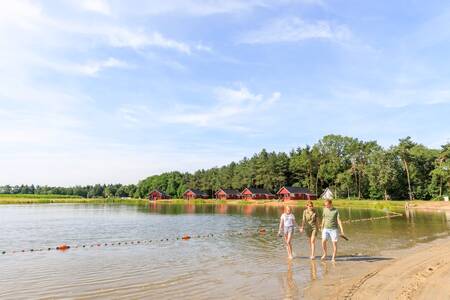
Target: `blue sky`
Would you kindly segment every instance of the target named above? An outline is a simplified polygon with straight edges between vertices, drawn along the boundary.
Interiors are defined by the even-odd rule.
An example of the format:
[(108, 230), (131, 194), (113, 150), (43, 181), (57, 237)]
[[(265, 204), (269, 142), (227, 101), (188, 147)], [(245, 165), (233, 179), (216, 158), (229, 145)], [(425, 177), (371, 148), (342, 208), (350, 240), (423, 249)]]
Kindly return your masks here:
[(324, 135), (332, 133), (379, 141), (384, 146), (392, 145), (401, 137), (409, 136), (428, 146), (437, 147), (450, 140), (450, 61), (450, 5), (437, 1), (388, 1), (324, 0), (196, 0), (128, 1), (109, 0), (25, 1), (0, 2), (0, 184), (31, 184), (68, 185), (102, 183), (134, 183), (147, 176), (170, 170), (190, 171), (225, 164), (262, 150), (288, 151), (295, 147), (314, 143)]

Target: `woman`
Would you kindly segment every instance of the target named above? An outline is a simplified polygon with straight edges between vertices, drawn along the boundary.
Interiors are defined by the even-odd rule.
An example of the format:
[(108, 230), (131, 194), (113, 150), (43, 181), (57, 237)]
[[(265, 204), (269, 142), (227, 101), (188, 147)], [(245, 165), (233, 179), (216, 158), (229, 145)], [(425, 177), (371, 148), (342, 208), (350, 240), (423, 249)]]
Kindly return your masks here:
[(306, 208), (303, 212), (302, 223), (300, 230), (300, 232), (306, 231), (305, 232), (306, 234), (310, 240), (310, 246), (311, 252), (310, 259), (314, 259), (315, 257), (315, 241), (319, 224), (316, 211), (315, 211), (314, 207), (313, 202), (309, 200), (306, 204)]
[(288, 256), (289, 260), (293, 258), (292, 249), (292, 236), (294, 232), (294, 227), (296, 224), (295, 217), (289, 205), (285, 207), (285, 212), (281, 215), (279, 229), (278, 235), (281, 235), (281, 231), (283, 230)]

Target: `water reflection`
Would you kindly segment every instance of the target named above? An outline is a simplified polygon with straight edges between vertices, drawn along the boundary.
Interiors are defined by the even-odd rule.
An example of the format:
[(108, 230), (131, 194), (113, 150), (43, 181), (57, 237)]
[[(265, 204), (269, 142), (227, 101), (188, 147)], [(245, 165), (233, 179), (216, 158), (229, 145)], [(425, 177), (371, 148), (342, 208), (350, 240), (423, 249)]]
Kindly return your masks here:
[(312, 281), (317, 279), (317, 269), (316, 260), (311, 260), (310, 263), (310, 268), (311, 272), (310, 275), (311, 281)]
[[(12, 250), (45, 246), (54, 246), (60, 243), (74, 244), (126, 240), (156, 240), (189, 234), (193, 236), (214, 233), (213, 238), (184, 241), (173, 240), (147, 245), (141, 245), (87, 249), (71, 249), (65, 253), (47, 252), (0, 256), (0, 262), (4, 276), (0, 276), (0, 298), (62, 298), (70, 294), (70, 298), (188, 298), (203, 299), (220, 298), (297, 299), (306, 284), (338, 270), (341, 265), (372, 259), (383, 250), (412, 246), (416, 243), (448, 234), (450, 217), (443, 213), (427, 213), (417, 212), (397, 218), (345, 224), (345, 230), (352, 242), (339, 242), (338, 265), (308, 259), (309, 247), (307, 236), (295, 232), (293, 246), (301, 256), (287, 263), (283, 241), (275, 235), (282, 207), (256, 206), (241, 206), (184, 204), (164, 204), (154, 202), (139, 206), (107, 205), (40, 205), (0, 206), (0, 250)], [(342, 209), (340, 213), (343, 220), (383, 216), (387, 212), (361, 209)], [(247, 229), (254, 230), (252, 235), (229, 235)], [(303, 212), (303, 207), (292, 207), (298, 220)], [(263, 227), (269, 229), (265, 234), (258, 234), (256, 229)]]
[(294, 278), (293, 267), (293, 263), (290, 259), (287, 263), (287, 271), (283, 274), (282, 275), (282, 283), (283, 291), (285, 292), (284, 299), (298, 299), (299, 291), (296, 281)]

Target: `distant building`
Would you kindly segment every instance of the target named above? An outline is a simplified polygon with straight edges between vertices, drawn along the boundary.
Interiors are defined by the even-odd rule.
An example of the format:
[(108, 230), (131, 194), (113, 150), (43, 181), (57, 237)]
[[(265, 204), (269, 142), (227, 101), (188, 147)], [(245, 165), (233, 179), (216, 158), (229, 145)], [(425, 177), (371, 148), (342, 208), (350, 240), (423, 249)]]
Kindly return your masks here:
[(313, 200), (317, 199), (317, 196), (311, 192), (307, 188), (297, 187), (287, 186), (283, 186), (277, 193), (278, 197), (282, 200), (284, 201), (295, 200)]
[(220, 189), (215, 193), (216, 199), (224, 200), (229, 199), (239, 199), (241, 198), (241, 194), (238, 190), (232, 189)]
[(150, 192), (148, 196), (149, 200), (155, 200), (170, 199), (171, 197), (167, 194), (160, 190), (156, 189), (151, 192)]
[(187, 200), (196, 199), (207, 199), (210, 197), (209, 194), (198, 189), (189, 189), (185, 191), (183, 195), (183, 198)]
[(335, 196), (332, 190), (328, 187), (323, 191), (323, 192), (320, 197), (321, 199), (330, 200), (334, 199), (335, 197)]
[(271, 193), (264, 189), (258, 188), (245, 188), (241, 193), (242, 198), (248, 200), (253, 200), (270, 199), (274, 199), (275, 197), (275, 195)]

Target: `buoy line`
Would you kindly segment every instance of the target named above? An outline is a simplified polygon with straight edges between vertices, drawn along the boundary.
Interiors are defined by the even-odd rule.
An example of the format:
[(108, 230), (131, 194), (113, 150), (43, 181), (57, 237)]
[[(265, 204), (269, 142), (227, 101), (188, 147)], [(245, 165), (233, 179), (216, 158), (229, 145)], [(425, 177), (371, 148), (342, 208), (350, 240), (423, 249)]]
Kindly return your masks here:
[[(40, 252), (57, 251), (64, 252), (70, 249), (86, 249), (104, 247), (116, 246), (143, 245), (147, 245), (171, 241), (187, 241), (193, 239), (201, 239), (214, 238), (229, 236), (245, 236), (258, 235), (262, 236), (269, 232), (278, 232), (278, 229), (260, 227), (256, 230), (248, 230), (236, 232), (227, 232), (216, 234), (211, 233), (204, 235), (185, 235), (172, 238), (153, 239), (145, 240), (135, 240), (91, 243), (70, 245), (64, 243), (53, 247), (46, 247), (34, 248), (10, 251), (0, 251), (2, 255), (10, 254), (29, 253)], [(404, 216), (400, 213), (391, 212), (386, 216), (366, 218), (342, 221), (342, 223), (347, 224), (355, 222), (372, 221)]]

